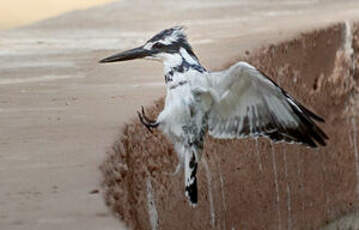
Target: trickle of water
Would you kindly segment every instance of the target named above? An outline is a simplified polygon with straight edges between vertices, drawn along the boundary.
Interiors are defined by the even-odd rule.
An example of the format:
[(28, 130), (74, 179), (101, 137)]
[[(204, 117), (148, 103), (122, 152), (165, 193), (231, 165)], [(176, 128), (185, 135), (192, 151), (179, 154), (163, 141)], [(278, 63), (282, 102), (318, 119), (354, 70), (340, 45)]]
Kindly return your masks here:
[(223, 219), (223, 229), (227, 229), (226, 226), (226, 220), (227, 208), (225, 196), (224, 185), (224, 179), (222, 173), (221, 161), (218, 159), (216, 154), (214, 154), (215, 161), (219, 163), (215, 164), (217, 165), (217, 168), (219, 176), (220, 183), (221, 189), (222, 200), (223, 210), (223, 216), (220, 218)]
[(212, 187), (212, 180), (210, 171), (208, 165), (207, 161), (204, 156), (202, 159), (204, 167), (206, 171), (206, 174), (208, 182), (208, 194), (210, 210), (211, 224), (213, 228), (215, 225), (215, 212), (213, 200)]
[(288, 226), (287, 229), (292, 229), (292, 220), (291, 205), (291, 192), (289, 184), (287, 184), (287, 200), (288, 216), (288, 224), (287, 222)]
[[(287, 183), (287, 200), (288, 218), (287, 222), (288, 228), (288, 229), (292, 229), (292, 223), (291, 206), (291, 193), (289, 183)], [(281, 148), (283, 155), (284, 165), (285, 173), (285, 177), (288, 182), (288, 171), (287, 160), (285, 148)]]
[(282, 225), (281, 220), (280, 203), (280, 198), (279, 189), (278, 180), (277, 169), (275, 155), (274, 146), (271, 142), (272, 156), (272, 160), (274, 176), (274, 180), (276, 192), (276, 204), (278, 216), (278, 229), (280, 230)]
[(352, 32), (350, 22), (346, 21), (345, 24), (345, 37), (343, 47), (345, 52), (348, 57), (348, 58), (352, 58), (352, 56), (354, 52), (354, 50), (352, 46), (353, 40)]
[(151, 180), (148, 176), (146, 180), (147, 194), (147, 204), (148, 212), (152, 229), (153, 230), (157, 230), (158, 228), (158, 213), (156, 207), (153, 193), (154, 193), (152, 185)]
[(288, 177), (288, 172), (287, 161), (285, 148), (281, 148), (282, 150), (284, 163), (285, 175), (286, 180)]
[(225, 197), (224, 188), (224, 182), (223, 177), (221, 172), (219, 173), (220, 177), (221, 189), (222, 199), (224, 211), (224, 229), (226, 229), (226, 215), (227, 209)]
[(351, 120), (352, 125), (353, 129), (352, 141), (354, 150), (355, 162), (356, 168), (357, 186), (356, 191), (357, 189), (357, 194), (359, 197), (359, 156), (357, 142), (357, 129), (356, 118), (353, 116)]
[[(355, 60), (353, 56), (354, 55), (353, 42), (353, 37), (352, 30), (350, 22), (346, 21), (345, 24), (345, 37), (343, 47), (348, 59), (350, 59), (352, 63), (351, 64), (352, 72), (355, 72)], [(355, 163), (356, 168), (357, 186), (356, 190), (358, 197), (359, 195), (359, 156), (357, 142), (357, 127), (355, 113), (353, 110), (354, 105), (353, 104), (351, 108), (352, 116), (351, 120), (353, 131), (353, 135), (349, 135), (353, 138), (350, 138), (354, 149)], [(357, 101), (353, 99), (352, 97), (352, 101)]]
[(262, 162), (260, 157), (259, 148), (258, 140), (256, 137), (255, 140), (256, 144), (255, 145), (256, 149), (256, 153), (259, 164), (259, 169), (261, 173), (263, 171)]

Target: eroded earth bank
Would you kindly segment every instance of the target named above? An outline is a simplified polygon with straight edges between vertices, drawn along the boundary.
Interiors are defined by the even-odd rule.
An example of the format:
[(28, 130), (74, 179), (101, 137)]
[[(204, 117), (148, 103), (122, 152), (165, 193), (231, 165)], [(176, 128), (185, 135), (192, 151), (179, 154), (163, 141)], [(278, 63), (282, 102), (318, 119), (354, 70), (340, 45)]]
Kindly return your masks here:
[[(129, 121), (102, 165), (103, 187), (106, 202), (117, 216), (135, 229), (303, 229), (334, 228), (347, 229), (351, 226), (359, 226), (354, 214), (359, 208), (359, 158), (358, 154), (359, 134), (358, 100), (359, 68), (359, 24), (341, 23), (325, 28), (303, 34), (291, 40), (262, 48), (228, 63), (224, 68), (237, 61), (246, 60), (268, 75), (283, 88), (302, 103), (325, 119), (326, 123), (319, 125), (330, 137), (327, 147), (316, 149), (310, 149), (302, 146), (289, 144), (273, 144), (266, 139), (216, 140), (207, 136), (203, 158), (198, 171), (199, 205), (195, 208), (190, 207), (185, 199), (182, 172), (175, 176), (168, 175), (177, 166), (177, 157), (171, 145), (158, 130), (151, 134), (136, 120)], [(147, 109), (148, 114), (154, 117), (163, 109), (163, 99), (160, 99)], [(347, 214), (355, 217), (348, 219)], [(347, 218), (336, 222), (342, 217)]]

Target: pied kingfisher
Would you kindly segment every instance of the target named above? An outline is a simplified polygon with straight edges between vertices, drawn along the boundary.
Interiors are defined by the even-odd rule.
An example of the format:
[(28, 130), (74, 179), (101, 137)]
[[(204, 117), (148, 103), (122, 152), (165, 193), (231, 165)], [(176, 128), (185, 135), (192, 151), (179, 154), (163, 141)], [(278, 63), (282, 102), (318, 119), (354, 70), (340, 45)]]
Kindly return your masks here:
[(151, 128), (159, 128), (174, 145), (180, 162), (177, 167), (176, 172), (183, 166), (185, 182), (185, 194), (191, 205), (195, 206), (198, 202), (196, 174), (203, 147), (204, 138), (207, 132), (215, 138), (227, 138), (266, 137), (275, 142), (282, 141), (300, 143), (313, 148), (318, 144), (324, 146), (328, 137), (313, 121), (325, 122), (323, 119), (303, 106), (264, 74), (251, 65), (245, 62), (238, 62), (227, 69), (219, 72), (208, 72), (200, 63), (187, 40), (183, 27), (177, 26), (162, 31), (150, 39), (142, 46), (111, 56), (100, 61), (100, 63), (123, 61), (142, 58), (161, 61), (164, 66), (165, 81), (167, 92), (164, 109), (158, 116), (156, 120), (151, 120), (146, 117), (143, 107), (138, 114), (140, 120), (151, 132)]

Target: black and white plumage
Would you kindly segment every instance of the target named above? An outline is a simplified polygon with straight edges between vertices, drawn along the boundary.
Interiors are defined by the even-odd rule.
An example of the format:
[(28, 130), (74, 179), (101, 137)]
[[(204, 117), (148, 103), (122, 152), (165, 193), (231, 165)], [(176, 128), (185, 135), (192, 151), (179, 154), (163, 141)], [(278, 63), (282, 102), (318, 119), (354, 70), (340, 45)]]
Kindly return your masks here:
[(191, 205), (196, 205), (198, 201), (196, 172), (203, 148), (205, 134), (207, 133), (216, 138), (229, 138), (266, 137), (275, 142), (282, 141), (299, 143), (310, 147), (325, 146), (327, 135), (316, 125), (314, 121), (324, 122), (324, 120), (303, 106), (256, 68), (245, 62), (239, 62), (222, 72), (208, 72), (199, 62), (187, 40), (182, 27), (174, 27), (165, 30), (156, 35), (140, 47), (111, 56), (100, 61), (102, 63), (143, 58), (161, 61), (164, 65), (165, 80), (167, 91), (164, 109), (154, 121), (147, 118), (143, 110), (138, 114), (141, 121), (148, 129), (159, 128), (170, 140), (174, 145), (180, 161), (179, 166), (184, 166), (185, 182), (185, 193)]

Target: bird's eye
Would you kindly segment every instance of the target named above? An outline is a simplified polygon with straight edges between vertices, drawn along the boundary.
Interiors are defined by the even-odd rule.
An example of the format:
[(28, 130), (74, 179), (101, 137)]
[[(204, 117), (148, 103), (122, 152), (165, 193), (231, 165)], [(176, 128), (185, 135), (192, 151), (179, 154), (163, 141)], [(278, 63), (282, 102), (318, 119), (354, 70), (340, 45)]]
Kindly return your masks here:
[(165, 47), (165, 45), (161, 43), (158, 42), (156, 43), (151, 47), (157, 49), (161, 49)]

